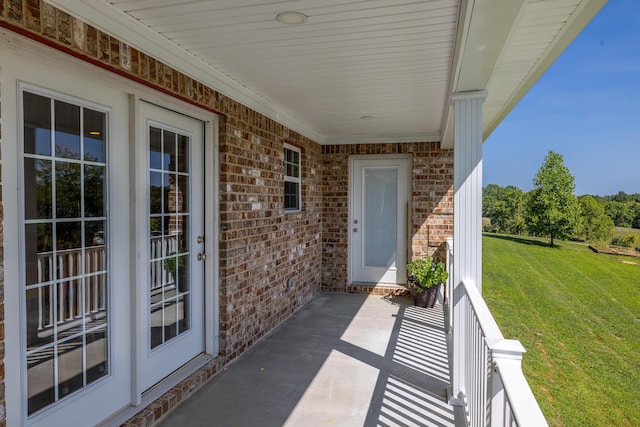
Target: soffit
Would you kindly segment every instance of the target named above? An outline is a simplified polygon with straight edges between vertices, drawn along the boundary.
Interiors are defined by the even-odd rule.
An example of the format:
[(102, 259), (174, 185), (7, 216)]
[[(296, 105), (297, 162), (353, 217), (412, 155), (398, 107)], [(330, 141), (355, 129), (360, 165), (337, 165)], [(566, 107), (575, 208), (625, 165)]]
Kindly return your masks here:
[[(452, 92), (485, 89), (489, 92), (484, 108), (484, 133), (488, 135), (603, 4), (605, 0), (441, 0), (419, 1), (379, 0), (219, 0), (213, 1), (165, 0), (57, 0), (52, 3), (215, 88), (221, 92), (321, 143), (336, 143), (410, 141), (442, 141), (445, 146), (452, 146), (451, 110), (448, 97)], [(275, 20), (276, 15), (285, 11), (299, 11), (309, 16), (303, 25), (284, 25)]]

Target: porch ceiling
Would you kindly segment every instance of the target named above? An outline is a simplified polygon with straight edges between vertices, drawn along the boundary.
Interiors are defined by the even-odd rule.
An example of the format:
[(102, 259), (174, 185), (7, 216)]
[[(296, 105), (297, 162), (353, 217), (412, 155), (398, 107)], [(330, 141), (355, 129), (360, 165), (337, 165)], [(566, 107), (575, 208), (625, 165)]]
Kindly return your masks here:
[[(486, 138), (526, 92), (603, 5), (606, 0), (319, 0), (51, 0), (53, 4), (171, 65), (312, 139), (325, 144), (407, 141), (443, 141), (444, 146), (452, 147), (452, 111), (447, 97), (453, 92), (484, 89), (489, 91), (484, 106), (483, 130)], [(276, 21), (276, 15), (286, 11), (301, 12), (308, 16), (307, 23), (288, 26)]]

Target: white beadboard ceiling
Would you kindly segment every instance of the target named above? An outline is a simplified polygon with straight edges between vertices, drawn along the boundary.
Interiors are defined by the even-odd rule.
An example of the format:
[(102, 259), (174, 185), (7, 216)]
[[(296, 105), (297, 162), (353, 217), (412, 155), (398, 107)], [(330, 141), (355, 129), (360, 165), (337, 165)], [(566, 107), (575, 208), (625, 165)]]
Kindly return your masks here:
[[(209, 0), (51, 0), (54, 4), (138, 48), (321, 143), (327, 144), (408, 141), (442, 141), (445, 146), (452, 146), (452, 115), (448, 96), (453, 92), (485, 89), (489, 92), (483, 108), (485, 138), (490, 133), (603, 5), (606, 0)], [(308, 16), (307, 23), (287, 26), (275, 20), (277, 14), (287, 11), (301, 12)]]

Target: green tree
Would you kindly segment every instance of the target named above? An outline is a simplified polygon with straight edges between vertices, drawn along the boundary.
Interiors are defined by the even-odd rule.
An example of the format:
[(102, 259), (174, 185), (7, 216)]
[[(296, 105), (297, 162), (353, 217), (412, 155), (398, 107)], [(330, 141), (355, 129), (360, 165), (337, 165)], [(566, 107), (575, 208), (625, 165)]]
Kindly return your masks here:
[(557, 153), (549, 151), (543, 164), (534, 177), (534, 188), (529, 194), (526, 209), (526, 220), (528, 229), (535, 235), (548, 236), (552, 247), (555, 239), (569, 238), (574, 232), (579, 223), (580, 213), (580, 205), (574, 193), (575, 189), (575, 180), (568, 169), (563, 163), (563, 157)]
[(582, 214), (582, 218), (581, 233), (587, 241), (601, 244), (606, 242), (613, 236), (614, 224), (610, 217), (606, 216), (603, 205), (599, 203), (594, 197), (588, 195), (580, 198), (580, 203)]
[(610, 201), (605, 203), (605, 212), (614, 222), (616, 226), (620, 227), (631, 228), (633, 221), (633, 213), (630, 208), (632, 202), (625, 203), (617, 201)]
[(513, 234), (521, 234), (524, 230), (525, 225), (524, 218), (525, 203), (526, 197), (524, 192), (515, 186), (498, 187), (493, 192), (492, 196), (494, 200), (487, 208), (487, 215), (491, 220), (491, 226), (494, 231)]
[(490, 217), (495, 203), (498, 198), (501, 191), (502, 191), (502, 187), (496, 184), (488, 184), (483, 190), (482, 200), (483, 200), (482, 207), (483, 205), (482, 211), (483, 217)]

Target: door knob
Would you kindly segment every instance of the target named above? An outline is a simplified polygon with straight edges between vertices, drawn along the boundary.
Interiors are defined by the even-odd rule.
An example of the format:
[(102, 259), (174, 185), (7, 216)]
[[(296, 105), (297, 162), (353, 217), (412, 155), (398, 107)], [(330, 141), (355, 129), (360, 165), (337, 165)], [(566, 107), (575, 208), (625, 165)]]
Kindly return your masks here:
[(353, 222), (354, 224), (358, 224), (359, 222), (356, 218)]
[(353, 232), (357, 232), (358, 230), (358, 228), (354, 228), (353, 231)]
[(201, 252), (197, 254), (197, 260), (200, 261), (204, 261), (206, 258), (206, 254), (203, 252)]
[(198, 235), (196, 241), (198, 244), (202, 244), (204, 241), (204, 236), (202, 235)]

